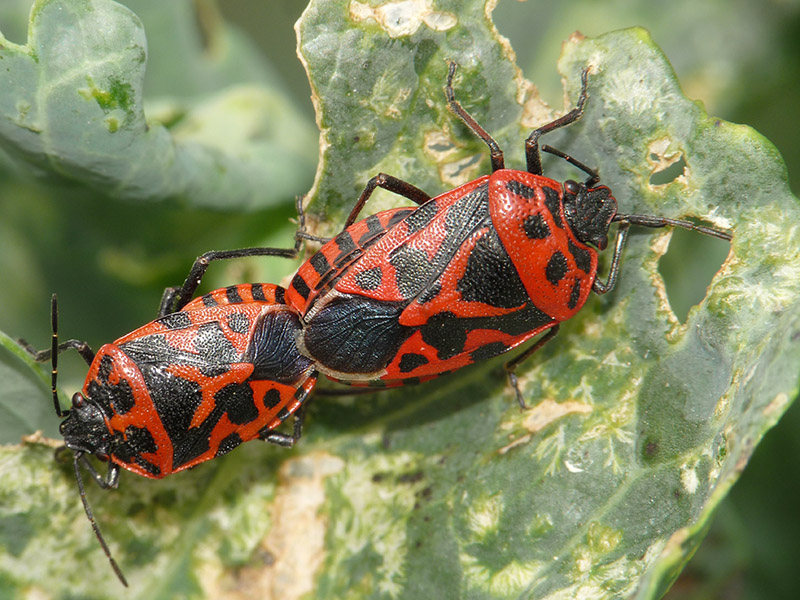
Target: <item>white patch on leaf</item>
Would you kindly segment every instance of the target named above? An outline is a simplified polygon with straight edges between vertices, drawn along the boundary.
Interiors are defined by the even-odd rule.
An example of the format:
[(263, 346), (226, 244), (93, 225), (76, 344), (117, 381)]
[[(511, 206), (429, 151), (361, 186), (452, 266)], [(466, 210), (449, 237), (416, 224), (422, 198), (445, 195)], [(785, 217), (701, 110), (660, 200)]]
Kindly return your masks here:
[(682, 466), (680, 475), (681, 483), (685, 491), (689, 494), (693, 494), (697, 491), (699, 484), (699, 480), (696, 469), (696, 464), (692, 465), (686, 465)]
[(395, 0), (373, 7), (366, 3), (362, 3), (355, 0), (350, 3), (350, 17), (357, 22), (362, 22), (371, 19), (377, 22), (387, 33), (392, 38), (414, 35), (423, 24), (435, 31), (446, 31), (454, 27), (458, 21), (456, 16), (451, 13), (433, 10), (432, 0)]

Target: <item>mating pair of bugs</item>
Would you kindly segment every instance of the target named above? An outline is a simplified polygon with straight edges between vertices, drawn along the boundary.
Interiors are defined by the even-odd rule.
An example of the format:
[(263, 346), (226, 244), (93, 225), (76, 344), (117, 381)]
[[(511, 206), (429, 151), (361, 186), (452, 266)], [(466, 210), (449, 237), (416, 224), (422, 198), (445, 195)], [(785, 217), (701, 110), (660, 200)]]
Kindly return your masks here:
[[(676, 226), (730, 241), (730, 233), (667, 217), (618, 213), (616, 200), (593, 169), (548, 145), (541, 149), (562, 158), (588, 174), (585, 182), (551, 180), (543, 176), (538, 139), (544, 134), (572, 123), (581, 117), (587, 97), (588, 70), (584, 70), (578, 105), (565, 115), (533, 131), (525, 142), (527, 171), (506, 169), (499, 145), (456, 100), (452, 84), (457, 65), (450, 63), (445, 89), (448, 106), (490, 149), (492, 173), (432, 198), (418, 187), (382, 173), (370, 180), (350, 214), (341, 233), (328, 241), (304, 233), (302, 210), (296, 243), (292, 249), (254, 248), (204, 254), (194, 264), (182, 287), (166, 289), (156, 320), (93, 352), (86, 343), (75, 340), (58, 343), (56, 299), (52, 304), (52, 349), (34, 354), (39, 361), (52, 360), (52, 397), (66, 445), (74, 454), (74, 468), (86, 514), (119, 579), (126, 582), (99, 531), (85, 496), (79, 468), (82, 464), (102, 488), (116, 488), (121, 468), (157, 479), (228, 452), (251, 438), (291, 447), (300, 435), (304, 402), (314, 388), (319, 373), (355, 387), (386, 387), (417, 383), (506, 352), (543, 333), (539, 339), (505, 365), (511, 386), (524, 407), (514, 370), (557, 333), (560, 324), (581, 309), (592, 291), (601, 295), (614, 288), (630, 224), (651, 227)], [(262, 283), (234, 285), (192, 299), (210, 262), (249, 256), (297, 257), (303, 239), (323, 241), (322, 248), (301, 266), (288, 288)], [(58, 354), (67, 349), (77, 350), (90, 367), (82, 391), (74, 394), (70, 411), (61, 410), (56, 391)], [(376, 186), (404, 197), (418, 206), (387, 210), (356, 221)], [(619, 223), (607, 281), (597, 279), (598, 251), (607, 248), (610, 224)], [(292, 414), (297, 417), (291, 436), (275, 429)], [(86, 458), (91, 454), (110, 465), (102, 476)]]

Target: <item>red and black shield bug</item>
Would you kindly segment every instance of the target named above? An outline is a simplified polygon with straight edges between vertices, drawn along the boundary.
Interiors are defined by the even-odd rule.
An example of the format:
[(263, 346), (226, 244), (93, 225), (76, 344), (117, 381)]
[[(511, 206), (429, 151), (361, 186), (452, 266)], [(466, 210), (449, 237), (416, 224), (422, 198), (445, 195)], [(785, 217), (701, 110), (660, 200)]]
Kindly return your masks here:
[[(584, 183), (568, 180), (562, 183), (543, 176), (538, 140), (544, 134), (573, 123), (582, 116), (587, 96), (588, 69), (582, 72), (582, 86), (577, 106), (565, 115), (533, 131), (526, 141), (527, 171), (505, 169), (503, 154), (495, 140), (456, 101), (452, 84), (457, 65), (450, 63), (445, 90), (449, 108), (490, 148), (492, 173), (433, 198), (412, 185), (382, 173), (368, 182), (340, 234), (302, 265), (287, 291), (287, 300), (302, 316), (303, 327), (298, 343), (301, 352), (315, 361), (319, 370), (332, 378), (353, 385), (395, 385), (418, 382), (506, 352), (543, 333), (547, 333), (505, 366), (520, 405), (524, 404), (514, 372), (518, 364), (554, 337), (561, 323), (578, 313), (592, 291), (603, 295), (614, 287), (630, 225), (681, 227), (730, 241), (730, 233), (667, 217), (620, 213), (609, 187), (599, 185), (599, 174), (570, 156), (544, 145), (543, 150), (563, 158), (589, 175)], [(382, 212), (355, 223), (356, 217), (376, 187), (383, 187), (420, 205)], [(598, 251), (607, 248), (610, 224), (619, 223), (611, 265), (605, 283), (597, 279)]]
[[(318, 375), (311, 360), (299, 354), (295, 341), (300, 329), (299, 314), (284, 302), (285, 289), (271, 284), (244, 284), (218, 289), (190, 301), (210, 261), (252, 255), (295, 256), (300, 242), (291, 250), (256, 248), (204, 254), (196, 261), (183, 287), (166, 289), (157, 319), (103, 347), (95, 354), (86, 343), (72, 339), (59, 344), (56, 296), (52, 301), (52, 349), (33, 353), (36, 361), (52, 360), (52, 392), (56, 413), (64, 419), (59, 426), (67, 448), (74, 453), (74, 468), (86, 514), (120, 581), (127, 584), (98, 529), (86, 499), (80, 472), (82, 464), (102, 488), (116, 488), (121, 468), (149, 478), (161, 478), (229, 452), (243, 442), (258, 439), (289, 447), (301, 434), (302, 404), (314, 387)], [(57, 395), (57, 355), (68, 349), (75, 349), (90, 367), (82, 391), (73, 395), (71, 410), (61, 410)], [(297, 416), (292, 436), (274, 429), (292, 415)], [(90, 454), (110, 464), (105, 475), (100, 474), (87, 459)]]

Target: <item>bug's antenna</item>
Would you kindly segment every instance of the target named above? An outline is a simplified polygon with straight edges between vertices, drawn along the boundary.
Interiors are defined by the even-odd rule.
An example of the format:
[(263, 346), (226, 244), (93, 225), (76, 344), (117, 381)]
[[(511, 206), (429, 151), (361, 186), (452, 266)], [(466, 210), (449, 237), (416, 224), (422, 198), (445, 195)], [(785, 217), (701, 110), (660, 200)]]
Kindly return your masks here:
[(51, 388), (55, 411), (59, 417), (63, 417), (66, 413), (61, 409), (57, 392), (58, 351), (58, 316), (57, 295), (54, 293), (51, 298), (51, 329), (52, 333), (51, 342)]
[(591, 168), (569, 155), (548, 145), (543, 145), (541, 149), (545, 152), (552, 154), (561, 158), (585, 172), (589, 177), (585, 183), (586, 187), (592, 187), (599, 182), (600, 178), (599, 174), (596, 170)]
[(90, 522), (94, 532), (104, 552), (108, 558), (112, 568), (120, 581), (126, 587), (128, 587), (128, 583), (116, 561), (111, 554), (110, 550), (103, 537), (93, 515), (93, 513), (88, 502), (80, 473), (79, 462), (84, 456), (82, 452), (75, 452), (73, 462), (75, 474), (78, 485), (80, 495), (85, 511), (87, 517)]
[(653, 228), (657, 228), (669, 226), (677, 227), (707, 235), (726, 241), (731, 241), (732, 237), (731, 233), (709, 227), (697, 225), (689, 221), (657, 216), (633, 214), (622, 214), (618, 213), (613, 217), (612, 222), (629, 223), (635, 225)]

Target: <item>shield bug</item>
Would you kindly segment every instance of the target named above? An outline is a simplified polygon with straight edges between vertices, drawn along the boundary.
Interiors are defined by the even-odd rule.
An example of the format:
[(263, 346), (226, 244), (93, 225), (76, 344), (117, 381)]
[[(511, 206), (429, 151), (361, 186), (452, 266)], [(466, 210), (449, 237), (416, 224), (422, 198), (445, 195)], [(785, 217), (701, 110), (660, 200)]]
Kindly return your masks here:
[[(525, 142), (527, 171), (505, 169), (503, 153), (496, 142), (456, 100), (453, 86), (456, 64), (450, 62), (445, 90), (448, 106), (489, 148), (493, 172), (433, 198), (413, 185), (382, 173), (370, 180), (350, 214), (343, 231), (301, 266), (287, 291), (287, 302), (302, 315), (302, 329), (298, 342), (300, 352), (314, 360), (319, 370), (336, 380), (353, 385), (396, 385), (419, 382), (507, 352), (543, 333), (532, 345), (504, 365), (518, 401), (524, 406), (515, 372), (518, 365), (555, 336), (561, 323), (576, 315), (592, 292), (603, 295), (614, 288), (630, 226), (680, 227), (729, 241), (732, 234), (684, 220), (657, 216), (621, 213), (609, 187), (599, 185), (599, 174), (574, 158), (546, 145), (541, 149), (564, 159), (586, 173), (587, 180), (558, 182), (543, 175), (539, 145), (540, 136), (575, 122), (582, 116), (587, 98), (588, 70), (583, 70), (577, 107), (532, 132)], [(356, 223), (357, 216), (377, 186), (411, 200), (419, 206), (382, 211)], [(608, 247), (609, 229), (616, 222), (618, 231), (606, 281), (598, 279), (598, 251)]]

